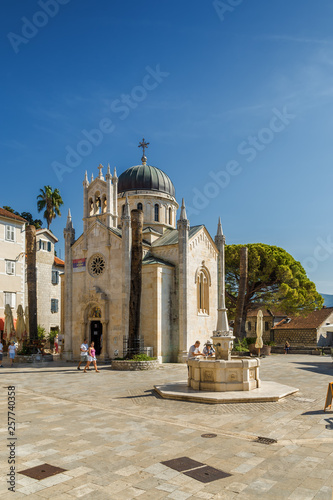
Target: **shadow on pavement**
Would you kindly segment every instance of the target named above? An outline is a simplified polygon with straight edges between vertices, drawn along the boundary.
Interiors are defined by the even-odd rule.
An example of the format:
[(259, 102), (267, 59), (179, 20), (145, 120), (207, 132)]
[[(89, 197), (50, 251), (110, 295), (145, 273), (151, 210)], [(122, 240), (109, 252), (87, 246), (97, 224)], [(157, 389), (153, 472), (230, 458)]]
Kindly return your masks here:
[(293, 361), (292, 364), (298, 365), (298, 369), (320, 373), (329, 375), (333, 375), (333, 366), (332, 361), (322, 362), (318, 363), (314, 362), (299, 362)]

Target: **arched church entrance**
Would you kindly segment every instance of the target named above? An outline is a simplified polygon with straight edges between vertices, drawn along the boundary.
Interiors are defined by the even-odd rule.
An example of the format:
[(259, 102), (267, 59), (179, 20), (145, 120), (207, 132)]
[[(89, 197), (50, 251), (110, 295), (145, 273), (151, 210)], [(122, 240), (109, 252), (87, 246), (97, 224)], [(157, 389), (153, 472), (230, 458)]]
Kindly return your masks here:
[(102, 346), (102, 337), (103, 329), (101, 321), (97, 320), (93, 320), (92, 322), (91, 320), (90, 331), (90, 342), (94, 342), (94, 347), (96, 352), (96, 356), (101, 354)]

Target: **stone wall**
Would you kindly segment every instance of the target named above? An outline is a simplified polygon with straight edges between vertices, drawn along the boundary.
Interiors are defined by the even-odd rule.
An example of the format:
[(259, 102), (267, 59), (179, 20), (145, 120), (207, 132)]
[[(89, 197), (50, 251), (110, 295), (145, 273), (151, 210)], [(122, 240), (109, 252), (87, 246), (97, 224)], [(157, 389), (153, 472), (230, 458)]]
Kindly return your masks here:
[(149, 370), (156, 369), (159, 367), (159, 363), (157, 360), (147, 361), (131, 361), (113, 360), (111, 365), (111, 369), (113, 370), (126, 371), (132, 371)]
[[(54, 266), (54, 240), (46, 233), (39, 234), (38, 231), (36, 235), (37, 245), (36, 257), (37, 277), (37, 323), (46, 329), (46, 333), (49, 333), (51, 328), (58, 328), (60, 331), (61, 319), (61, 290), (60, 277), (57, 284), (52, 284), (52, 271), (57, 271), (62, 274), (64, 268), (61, 266)], [(51, 251), (39, 249), (39, 239), (51, 243)], [(51, 299), (56, 299), (58, 302), (58, 312), (55, 313), (51, 312)]]
[(303, 345), (313, 345), (317, 343), (317, 329), (298, 329), (300, 330), (294, 329), (274, 329), (274, 342), (278, 345), (283, 345), (288, 340), (292, 346)]

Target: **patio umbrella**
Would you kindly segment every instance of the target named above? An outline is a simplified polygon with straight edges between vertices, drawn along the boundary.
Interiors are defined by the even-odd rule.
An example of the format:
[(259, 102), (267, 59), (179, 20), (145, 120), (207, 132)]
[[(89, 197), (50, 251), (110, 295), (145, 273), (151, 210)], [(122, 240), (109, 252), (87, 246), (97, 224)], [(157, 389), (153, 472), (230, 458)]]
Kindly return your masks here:
[(263, 315), (262, 310), (259, 310), (257, 316), (257, 326), (256, 331), (257, 337), (255, 345), (256, 349), (257, 347), (259, 351), (259, 358), (260, 356), (260, 350), (263, 346), (262, 336), (263, 334)]
[(25, 323), (27, 336), (29, 337), (29, 313), (28, 306), (26, 306), (25, 311)]
[(23, 308), (21, 304), (18, 306), (17, 313), (17, 317), (16, 332), (17, 340), (22, 340), (23, 337), (25, 332), (26, 332), (26, 328), (23, 315), (24, 315)]
[(5, 309), (5, 314), (4, 333), (4, 338), (6, 339), (8, 334), (8, 338), (14, 334), (15, 334), (14, 323), (11, 308), (9, 304), (6, 304)]

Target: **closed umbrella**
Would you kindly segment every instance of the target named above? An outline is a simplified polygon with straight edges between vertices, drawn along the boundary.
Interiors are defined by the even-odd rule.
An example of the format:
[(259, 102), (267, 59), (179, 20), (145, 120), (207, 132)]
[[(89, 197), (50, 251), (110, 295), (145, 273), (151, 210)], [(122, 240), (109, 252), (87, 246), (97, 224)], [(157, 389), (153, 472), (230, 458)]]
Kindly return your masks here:
[(8, 338), (14, 334), (15, 334), (14, 323), (11, 308), (9, 304), (6, 304), (5, 309), (5, 314), (4, 333), (4, 338)]
[(259, 351), (259, 358), (260, 356), (260, 350), (263, 346), (263, 342), (262, 338), (263, 332), (263, 315), (262, 310), (259, 310), (257, 316), (257, 326), (256, 331), (257, 337), (255, 345), (256, 349), (257, 347)]
[(26, 328), (24, 320), (24, 314), (22, 305), (21, 304), (18, 306), (17, 313), (17, 317), (16, 332), (17, 340), (22, 340), (23, 337), (26, 331)]

